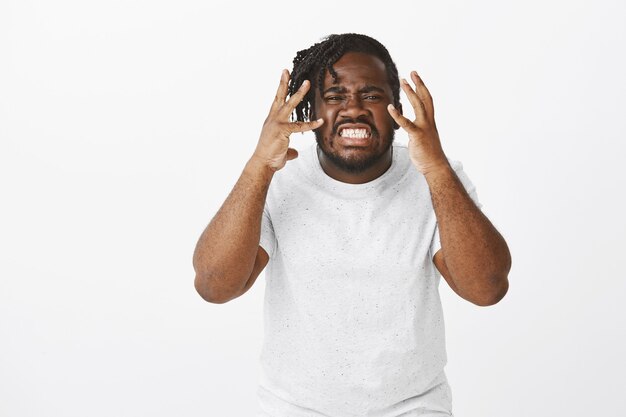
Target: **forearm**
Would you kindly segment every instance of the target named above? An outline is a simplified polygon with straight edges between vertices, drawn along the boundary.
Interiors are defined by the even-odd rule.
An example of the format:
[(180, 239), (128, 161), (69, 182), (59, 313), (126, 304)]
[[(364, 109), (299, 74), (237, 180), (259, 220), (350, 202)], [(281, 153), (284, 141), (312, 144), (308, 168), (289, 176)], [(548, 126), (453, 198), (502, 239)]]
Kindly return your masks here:
[(460, 294), (468, 300), (482, 303), (486, 300), (499, 300), (508, 289), (508, 275), (511, 265), (510, 252), (504, 239), (473, 201), (452, 168), (448, 165), (426, 175), (439, 227), (439, 232), (445, 264)]
[(239, 292), (245, 285), (253, 269), (259, 244), (262, 214), (268, 189), (274, 172), (253, 158), (248, 161), (233, 189), (199, 238), (193, 257), (193, 264), (196, 274), (195, 282), (197, 291), (207, 300), (217, 300), (227, 298)]

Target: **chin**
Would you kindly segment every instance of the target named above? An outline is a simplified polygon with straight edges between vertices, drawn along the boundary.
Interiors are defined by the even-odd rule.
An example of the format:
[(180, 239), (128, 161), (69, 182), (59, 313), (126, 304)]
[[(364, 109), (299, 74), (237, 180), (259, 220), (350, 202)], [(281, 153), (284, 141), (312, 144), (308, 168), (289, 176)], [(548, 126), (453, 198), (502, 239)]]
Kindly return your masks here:
[(318, 131), (314, 131), (315, 135), (316, 141), (323, 154), (338, 168), (346, 172), (353, 173), (360, 173), (374, 166), (386, 153), (393, 144), (395, 131), (393, 129), (388, 136), (389, 139), (382, 149), (375, 149), (371, 150), (363, 148), (353, 147), (354, 151), (340, 152), (330, 149), (327, 144), (332, 142), (332, 137), (325, 140)]

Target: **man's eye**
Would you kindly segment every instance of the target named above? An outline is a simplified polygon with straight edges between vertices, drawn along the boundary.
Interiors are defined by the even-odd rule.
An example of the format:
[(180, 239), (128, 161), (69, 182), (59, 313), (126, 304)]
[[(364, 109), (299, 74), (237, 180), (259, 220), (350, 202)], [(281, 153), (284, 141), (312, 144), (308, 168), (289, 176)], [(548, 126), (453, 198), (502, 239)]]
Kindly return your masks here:
[(374, 95), (370, 95), (365, 97), (366, 100), (376, 100), (380, 99), (380, 96)]
[(338, 101), (342, 99), (340, 96), (329, 96), (325, 98), (327, 99), (325, 100), (330, 101)]

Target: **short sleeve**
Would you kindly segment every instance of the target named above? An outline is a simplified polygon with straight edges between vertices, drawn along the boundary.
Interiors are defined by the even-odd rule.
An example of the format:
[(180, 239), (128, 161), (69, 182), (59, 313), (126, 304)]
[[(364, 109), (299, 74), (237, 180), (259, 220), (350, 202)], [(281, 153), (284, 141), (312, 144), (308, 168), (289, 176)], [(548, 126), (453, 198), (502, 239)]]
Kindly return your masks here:
[[(459, 161), (449, 161), (456, 174), (471, 198), (479, 209), (482, 209), (482, 205), (479, 200), (476, 188), (463, 169), (463, 164)], [(431, 259), (433, 258), (437, 251), (441, 250), (441, 243), (440, 239), (438, 223), (437, 224), (432, 240), (430, 249)]]
[(272, 257), (276, 244), (276, 239), (270, 215), (266, 204), (263, 211), (261, 224), (261, 228), (260, 241), (259, 245), (266, 251), (270, 258)]

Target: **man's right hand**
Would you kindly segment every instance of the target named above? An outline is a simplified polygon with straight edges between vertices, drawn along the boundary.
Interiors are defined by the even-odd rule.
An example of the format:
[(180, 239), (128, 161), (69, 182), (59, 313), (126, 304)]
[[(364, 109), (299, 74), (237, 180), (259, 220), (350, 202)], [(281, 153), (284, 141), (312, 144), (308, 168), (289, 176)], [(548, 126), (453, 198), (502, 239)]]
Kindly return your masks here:
[(323, 118), (310, 122), (290, 122), (290, 116), (294, 109), (303, 99), (310, 87), (310, 82), (305, 80), (297, 92), (286, 101), (290, 76), (288, 70), (283, 70), (275, 99), (271, 107), (269, 114), (264, 123), (258, 143), (252, 158), (274, 171), (278, 171), (285, 166), (286, 161), (296, 158), (298, 154), (296, 150), (289, 147), (289, 136), (295, 132), (303, 132), (319, 128), (323, 123)]

